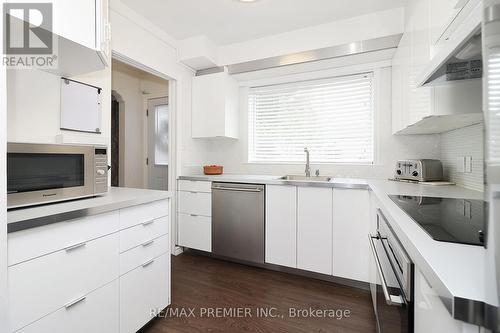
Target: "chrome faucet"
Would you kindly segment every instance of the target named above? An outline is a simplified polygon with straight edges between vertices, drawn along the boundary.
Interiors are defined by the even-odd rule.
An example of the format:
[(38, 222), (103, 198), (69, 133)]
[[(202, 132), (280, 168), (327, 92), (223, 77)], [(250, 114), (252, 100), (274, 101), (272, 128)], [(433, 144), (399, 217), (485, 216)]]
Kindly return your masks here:
[(306, 177), (310, 177), (311, 176), (310, 165), (310, 153), (307, 147), (303, 149), (306, 154), (306, 160), (305, 173)]

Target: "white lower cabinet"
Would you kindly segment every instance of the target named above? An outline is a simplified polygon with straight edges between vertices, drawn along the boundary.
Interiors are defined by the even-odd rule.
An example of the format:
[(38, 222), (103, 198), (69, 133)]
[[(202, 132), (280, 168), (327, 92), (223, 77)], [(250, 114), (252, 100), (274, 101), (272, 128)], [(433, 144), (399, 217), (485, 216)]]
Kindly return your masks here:
[(415, 333), (440, 333), (444, 332), (455, 333), (479, 333), (480, 331), (479, 327), (477, 326), (453, 319), (443, 303), (437, 292), (433, 288), (427, 281), (420, 271), (416, 267), (415, 272), (415, 291), (414, 302), (415, 316), (414, 323)]
[(274, 264), (293, 268), (297, 268), (297, 187), (293, 186), (266, 185), (266, 206), (265, 259), (266, 263)]
[(338, 277), (347, 278), (359, 281), (369, 282), (369, 258), (370, 252), (367, 238), (370, 231), (370, 208), (369, 191), (361, 189), (333, 189), (333, 275)]
[(29, 325), (18, 331), (20, 333), (65, 333), (69, 332), (76, 333), (119, 333), (119, 281), (117, 279), (112, 282), (82, 297), (76, 303), (63, 307), (56, 311)]
[[(9, 289), (9, 332), (38, 333), (70, 332), (81, 333), (94, 332), (101, 333), (135, 332), (151, 319), (151, 309), (160, 311), (170, 304), (170, 220), (168, 216), (169, 199), (153, 202), (113, 212), (14, 233), (9, 235), (9, 248), (15, 250), (13, 262), (24, 260), (8, 267)], [(24, 251), (20, 244), (27, 244), (34, 239), (37, 251)]]
[(210, 217), (180, 213), (178, 214), (179, 222), (178, 227), (179, 234), (178, 245), (202, 251), (211, 252), (212, 248), (211, 231), (212, 226)]
[(87, 243), (83, 243), (78, 247), (65, 249), (33, 260), (9, 267), (8, 271), (9, 285), (9, 294), (10, 324), (13, 331), (17, 330), (56, 310), (65, 304), (69, 303), (118, 278), (119, 274), (119, 241), (117, 233)]
[(332, 210), (332, 194), (333, 192), (331, 188), (308, 187), (298, 187), (297, 227), (297, 268), (314, 272), (331, 275), (332, 273), (332, 229), (333, 225)]
[(160, 311), (169, 305), (170, 301), (169, 290), (170, 292), (170, 256), (168, 253), (147, 262), (126, 274), (120, 277), (120, 333), (132, 333), (137, 331), (149, 321)]

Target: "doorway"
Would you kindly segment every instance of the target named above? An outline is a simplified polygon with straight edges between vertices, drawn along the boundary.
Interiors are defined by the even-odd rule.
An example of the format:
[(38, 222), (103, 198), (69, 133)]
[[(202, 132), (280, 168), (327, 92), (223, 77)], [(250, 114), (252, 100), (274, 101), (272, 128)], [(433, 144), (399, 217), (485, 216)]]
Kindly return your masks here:
[(169, 183), (170, 139), (170, 109), (168, 103), (169, 81), (114, 59), (112, 65), (112, 85), (111, 150), (111, 172), (112, 186), (161, 190), (168, 190)]

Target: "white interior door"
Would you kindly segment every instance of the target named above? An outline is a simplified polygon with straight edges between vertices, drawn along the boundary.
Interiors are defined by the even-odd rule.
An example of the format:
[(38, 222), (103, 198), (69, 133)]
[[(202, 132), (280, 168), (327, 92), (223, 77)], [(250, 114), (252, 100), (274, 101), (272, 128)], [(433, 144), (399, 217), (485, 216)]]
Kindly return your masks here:
[(169, 151), (169, 109), (167, 97), (151, 99), (148, 102), (148, 156), (147, 160), (148, 166), (148, 188), (158, 190), (168, 190), (168, 173)]

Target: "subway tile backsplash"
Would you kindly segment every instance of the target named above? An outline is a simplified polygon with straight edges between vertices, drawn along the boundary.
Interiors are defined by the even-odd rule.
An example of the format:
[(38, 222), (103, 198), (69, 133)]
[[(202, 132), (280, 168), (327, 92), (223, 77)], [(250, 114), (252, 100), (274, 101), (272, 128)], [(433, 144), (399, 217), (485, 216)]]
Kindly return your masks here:
[[(460, 186), (480, 191), (484, 190), (483, 174), (484, 176), (483, 153), (484, 140), (483, 135), (484, 127), (482, 123), (475, 125), (455, 130), (441, 134), (441, 159), (443, 163), (445, 179), (453, 182)], [(469, 168), (470, 158), (472, 158), (472, 162)]]

